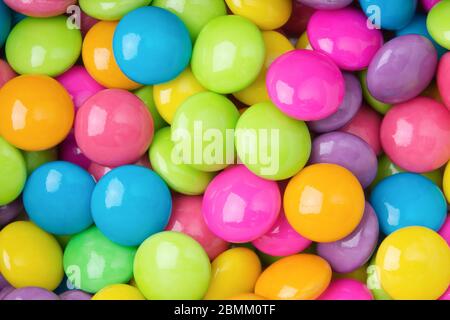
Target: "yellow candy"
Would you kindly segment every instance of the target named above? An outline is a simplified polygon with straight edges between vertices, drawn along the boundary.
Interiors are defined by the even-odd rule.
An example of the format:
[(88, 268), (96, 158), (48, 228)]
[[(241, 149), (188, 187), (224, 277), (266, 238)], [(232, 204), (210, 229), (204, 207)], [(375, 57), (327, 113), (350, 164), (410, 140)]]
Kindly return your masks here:
[(266, 75), (268, 69), (274, 60), (283, 54), (294, 49), (294, 48), (288, 39), (280, 33), (275, 31), (267, 31), (262, 33), (266, 49), (265, 63), (258, 77), (250, 86), (239, 92), (233, 94), (236, 98), (247, 105), (251, 105), (270, 100), (266, 87)]
[(440, 297), (446, 290), (450, 283), (450, 248), (443, 238), (439, 236), (436, 232), (424, 227), (408, 227), (396, 231), (384, 239), (377, 252), (376, 261), (377, 272), (379, 273), (381, 284), (386, 293), (394, 299), (401, 300), (434, 300)]
[(444, 173), (443, 180), (443, 187), (444, 193), (446, 197), (448, 203), (450, 203), (450, 161), (449, 161), (446, 166)]
[(44, 288), (51, 291), (58, 287), (63, 277), (63, 254), (60, 246), (55, 238), (30, 222), (24, 221), (20, 221), (11, 223), (0, 232), (0, 272), (12, 286), (18, 288), (30, 286), (34, 286)]
[(195, 94), (201, 92), (206, 91), (195, 78), (190, 68), (188, 68), (176, 78), (166, 83), (155, 85), (153, 89), (154, 101), (157, 109), (162, 118), (167, 122), (171, 124), (177, 109), (186, 99)]
[(302, 49), (309, 50), (313, 50), (311, 45), (310, 44), (308, 36), (306, 30), (300, 37), (297, 42), (296, 47), (296, 49)]
[(256, 282), (261, 272), (261, 265), (258, 256), (250, 249), (240, 247), (227, 250), (214, 259), (212, 263), (212, 277), (208, 291), (205, 296), (205, 299), (210, 300), (218, 300), (227, 299), (241, 294), (252, 293)]
[(138, 289), (133, 286), (125, 284), (117, 284), (111, 285), (106, 287), (102, 289), (93, 296), (91, 300), (145, 300), (144, 296), (141, 293)]

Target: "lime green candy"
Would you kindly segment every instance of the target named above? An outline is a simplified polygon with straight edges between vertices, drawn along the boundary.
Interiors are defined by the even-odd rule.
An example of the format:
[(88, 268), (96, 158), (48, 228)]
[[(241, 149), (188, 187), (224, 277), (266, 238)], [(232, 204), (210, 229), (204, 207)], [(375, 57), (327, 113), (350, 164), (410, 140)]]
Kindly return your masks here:
[(23, 151), (23, 155), (26, 163), (27, 170), (27, 174), (29, 175), (36, 169), (47, 162), (56, 161), (58, 158), (57, 148), (51, 148), (51, 149), (40, 151)]
[(272, 180), (283, 180), (291, 177), (300, 171), (305, 165), (310, 155), (311, 149), (311, 136), (305, 123), (291, 118), (284, 114), (270, 102), (264, 102), (252, 106), (243, 113), (238, 122), (236, 128), (236, 147), (239, 158), (246, 167), (258, 176)]
[(145, 86), (141, 88), (134, 91), (134, 94), (138, 96), (145, 104), (150, 112), (152, 116), (154, 124), (154, 130), (156, 131), (168, 125), (160, 115), (156, 107), (153, 97), (153, 86)]
[(240, 91), (252, 84), (259, 74), (265, 59), (265, 47), (262, 35), (259, 29), (251, 21), (239, 16), (229, 15), (216, 18), (212, 20), (203, 28), (198, 37), (194, 47), (192, 59), (192, 71), (199, 82), (207, 89), (218, 93), (227, 94)]
[(94, 293), (107, 286), (114, 284), (127, 283), (131, 278), (133, 274), (133, 262), (136, 251), (136, 248), (123, 246), (114, 243), (107, 238), (95, 227), (92, 227), (72, 237), (69, 241), (64, 252), (64, 256), (63, 260), (65, 273), (70, 281), (76, 288), (87, 292)]
[(439, 44), (449, 50), (450, 50), (450, 0), (442, 0), (433, 7), (429, 13), (427, 19), (427, 27), (429, 32), (434, 40)]
[(21, 193), (25, 183), (27, 175), (26, 172), (26, 166), (24, 158), (20, 151), (11, 145), (0, 136), (0, 206), (8, 204), (16, 199)]
[(372, 293), (373, 296), (375, 300), (392, 300), (392, 299), (386, 292), (382, 287), (380, 280), (380, 276), (378, 271), (377, 273), (377, 267), (375, 264), (376, 255), (374, 255), (370, 262), (368, 267), (367, 270), (367, 283), (366, 283), (368, 288)]
[(29, 17), (24, 19), (15, 26), (8, 37), (6, 44), (6, 56), (9, 63), (14, 70), (20, 74), (42, 74), (54, 77), (60, 75), (74, 65), (80, 55), (82, 43), (82, 37), (80, 31), (73, 26), (68, 27), (67, 17), (62, 16), (47, 18), (35, 18)]
[(386, 114), (390, 109), (393, 106), (380, 101), (374, 98), (369, 91), (366, 79), (367, 79), (367, 70), (366, 70), (359, 72), (359, 76), (363, 92), (363, 95), (366, 102), (374, 109), (378, 112), (382, 114)]
[(112, 21), (119, 20), (124, 16), (131, 11), (140, 7), (147, 6), (151, 3), (151, 0), (79, 0), (79, 4), (81, 8), (84, 12), (90, 16), (100, 20)]
[(174, 141), (176, 150), (173, 152), (177, 155), (176, 159), (178, 163), (188, 164), (197, 170), (211, 172), (222, 170), (230, 164), (234, 164), (234, 130), (240, 114), (234, 104), (228, 99), (222, 95), (211, 92), (202, 92), (186, 99), (182, 105), (176, 111), (172, 125), (172, 141)]
[(184, 23), (188, 29), (192, 40), (195, 40), (202, 29), (209, 21), (217, 17), (227, 15), (226, 6), (224, 0), (155, 0), (152, 5), (169, 10), (180, 18)]
[(134, 262), (134, 277), (139, 289), (147, 299), (158, 300), (197, 300), (202, 299), (208, 288), (210, 279), (211, 271), (210, 261), (206, 253), (199, 243), (187, 235), (178, 232), (166, 231), (154, 235), (144, 241), (138, 249), (136, 255)]
[(149, 156), (152, 167), (165, 181), (169, 185), (171, 189), (177, 192), (188, 195), (198, 195), (203, 194), (206, 188), (214, 176), (214, 173), (200, 171), (188, 165), (174, 162), (172, 157), (174, 149), (174, 144), (171, 139), (171, 131), (169, 127), (160, 130), (156, 133), (149, 151)]

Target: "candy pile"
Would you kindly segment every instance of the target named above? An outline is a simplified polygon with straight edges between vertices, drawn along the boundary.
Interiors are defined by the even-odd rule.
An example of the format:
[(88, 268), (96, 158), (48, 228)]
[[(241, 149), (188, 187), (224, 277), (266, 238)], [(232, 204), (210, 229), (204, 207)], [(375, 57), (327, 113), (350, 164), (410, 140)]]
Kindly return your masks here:
[(448, 217), (450, 187), (450, 0), (109, 0), (39, 0), (0, 0), (0, 258), (0, 299), (70, 300), (83, 299), (314, 299), (329, 300), (362, 299), (450, 299), (450, 221)]

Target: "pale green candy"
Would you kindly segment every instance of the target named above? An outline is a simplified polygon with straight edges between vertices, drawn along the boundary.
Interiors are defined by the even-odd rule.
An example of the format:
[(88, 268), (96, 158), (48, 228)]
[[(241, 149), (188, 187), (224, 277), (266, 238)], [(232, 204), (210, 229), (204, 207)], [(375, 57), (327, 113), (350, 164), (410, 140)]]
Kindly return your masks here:
[(155, 132), (160, 129), (168, 125), (161, 116), (158, 111), (155, 104), (153, 97), (153, 86), (145, 86), (141, 88), (134, 91), (134, 94), (138, 96), (145, 104), (150, 112), (152, 116), (154, 124), (154, 130)]
[(382, 287), (380, 280), (380, 276), (378, 271), (377, 273), (377, 267), (375, 264), (376, 255), (374, 255), (370, 262), (368, 267), (367, 270), (367, 286), (368, 288), (371, 292), (375, 300), (392, 300), (392, 299), (386, 292)]
[(429, 13), (427, 19), (427, 27), (429, 32), (435, 41), (446, 49), (450, 50), (450, 0), (442, 0), (433, 7)]
[(0, 136), (0, 206), (8, 204), (16, 199), (21, 193), (26, 181), (27, 174), (25, 161), (21, 152), (7, 142)]
[(124, 16), (131, 11), (144, 6), (148, 6), (152, 0), (79, 0), (79, 4), (81, 8), (84, 12), (90, 16), (100, 20), (112, 21), (119, 20)]

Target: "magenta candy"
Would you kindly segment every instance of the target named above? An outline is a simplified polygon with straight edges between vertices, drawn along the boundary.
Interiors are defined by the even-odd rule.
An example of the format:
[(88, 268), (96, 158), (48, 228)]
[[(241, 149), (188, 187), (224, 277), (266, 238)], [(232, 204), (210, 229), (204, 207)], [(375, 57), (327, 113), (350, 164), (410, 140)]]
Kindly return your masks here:
[(48, 17), (60, 15), (66, 13), (68, 6), (76, 4), (77, 0), (3, 0), (5, 4), (6, 4), (15, 11), (28, 16), (39, 17)]
[(427, 12), (431, 10), (437, 3), (441, 1), (442, 0), (421, 0), (422, 4), (422, 5)]
[(69, 290), (59, 295), (59, 298), (62, 300), (91, 300), (91, 295), (80, 290)]
[(295, 0), (303, 4), (316, 9), (329, 10), (334, 10), (343, 8), (351, 4), (353, 0)]
[(19, 288), (12, 291), (3, 298), (3, 300), (59, 300), (59, 297), (54, 293), (45, 289), (37, 287), (22, 287), (24, 288)]
[(306, 29), (309, 20), (312, 15), (315, 11), (315, 9), (304, 5), (297, 1), (293, 1), (292, 13), (288, 21), (282, 28), (287, 34), (292, 36), (297, 37), (301, 36)]
[(85, 36), (87, 33), (99, 20), (96, 19), (86, 14), (85, 12), (81, 11), (81, 24), (80, 29), (83, 36)]
[(384, 118), (382, 123), (380, 136), (382, 145), (384, 150), (390, 159), (397, 165), (407, 171), (421, 173), (432, 171), (441, 167), (450, 159), (450, 112), (446, 107), (432, 99), (424, 97), (419, 97), (404, 103), (399, 104), (390, 109)]
[(16, 74), (13, 70), (5, 60), (0, 59), (0, 88), (3, 87), (4, 84), (16, 76)]
[(365, 141), (371, 146), (373, 150), (378, 156), (382, 151), (379, 133), (380, 133), (380, 129), (382, 117), (376, 112), (371, 108), (366, 106), (362, 106), (357, 113), (349, 123), (339, 130), (356, 135)]
[(270, 98), (273, 102), (282, 112), (295, 119), (308, 121), (324, 119), (337, 111), (343, 100), (345, 92), (345, 84), (343, 76), (341, 72), (334, 62), (328, 57), (321, 53), (309, 50), (293, 50), (282, 55), (272, 63), (267, 74), (266, 83)]
[(438, 60), (437, 52), (432, 42), (421, 35), (408, 35), (400, 36), (386, 43), (377, 53), (374, 57), (369, 66), (367, 76), (367, 83), (369, 91), (374, 98), (382, 102), (390, 104), (401, 103), (416, 97), (427, 88), (435, 74)]
[(312, 130), (319, 133), (328, 132), (339, 129), (345, 125), (355, 116), (362, 104), (362, 90), (360, 82), (355, 75), (348, 73), (344, 73), (345, 85), (346, 89), (344, 99), (339, 108), (335, 113), (321, 120), (308, 122), (308, 127)]
[(317, 246), (317, 253), (329, 262), (333, 270), (339, 273), (348, 273), (353, 271), (364, 265), (370, 258), (377, 244), (379, 232), (379, 226), (377, 217), (371, 205), (367, 202), (365, 202), (365, 208), (362, 220), (356, 229), (348, 236), (338, 241), (329, 243), (319, 243)]
[(281, 196), (278, 186), (276, 182), (263, 179), (255, 175), (242, 165), (236, 165), (225, 170), (215, 177), (206, 189), (203, 200), (202, 210), (206, 224), (212, 232), (221, 238), (229, 242), (242, 243), (252, 241), (260, 237), (269, 231), (278, 217), (281, 207)]
[(61, 160), (73, 163), (87, 170), (91, 162), (83, 153), (77, 144), (77, 143), (74, 135), (72, 131), (66, 138), (59, 146), (59, 160)]
[(106, 89), (96, 82), (89, 74), (84, 67), (80, 66), (74, 66), (63, 74), (56, 78), (65, 88), (71, 96), (76, 110), (81, 107), (84, 102), (89, 98), (100, 91)]
[(229, 245), (227, 242), (218, 237), (209, 230), (203, 218), (202, 211), (202, 196), (191, 196), (177, 195), (173, 197), (172, 207), (172, 211), (170, 220), (165, 230), (180, 232), (189, 235), (201, 245), (208, 255), (211, 261), (222, 252), (228, 249)]
[(16, 218), (19, 214), (23, 212), (23, 206), (21, 198), (19, 198), (6, 205), (2, 206), (0, 206), (0, 227), (1, 227), (5, 226)]
[(328, 288), (326, 290), (317, 300), (373, 300), (373, 297), (370, 291), (365, 284), (353, 279), (337, 279), (332, 281)]
[(450, 301), (450, 285), (449, 287), (446, 291), (438, 300), (441, 300)]
[(134, 163), (146, 152), (153, 138), (153, 120), (145, 104), (135, 95), (127, 91), (119, 89), (108, 89), (99, 92), (87, 100), (79, 110), (78, 110), (75, 123), (75, 135), (78, 145), (85, 155), (92, 161), (105, 166), (117, 166)]
[(442, 98), (443, 102), (447, 107), (450, 111), (450, 52), (448, 52), (441, 57), (439, 64), (437, 75), (437, 83), (439, 90), (440, 95)]
[(450, 216), (447, 216), (447, 217), (443, 225), (439, 231), (438, 233), (444, 238), (450, 247)]
[(320, 10), (314, 13), (309, 22), (307, 30), (309, 40), (311, 45), (315, 50), (328, 55), (341, 69), (354, 71), (367, 68), (376, 53), (383, 46), (383, 37), (381, 31), (375, 28), (369, 29), (367, 25), (367, 17), (362, 11), (352, 8), (345, 8), (345, 9), (330, 11)]

